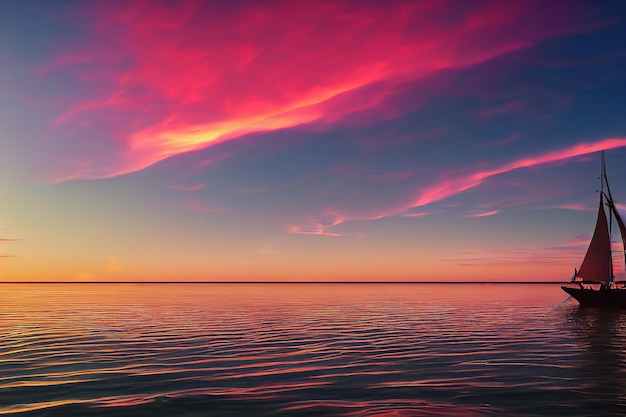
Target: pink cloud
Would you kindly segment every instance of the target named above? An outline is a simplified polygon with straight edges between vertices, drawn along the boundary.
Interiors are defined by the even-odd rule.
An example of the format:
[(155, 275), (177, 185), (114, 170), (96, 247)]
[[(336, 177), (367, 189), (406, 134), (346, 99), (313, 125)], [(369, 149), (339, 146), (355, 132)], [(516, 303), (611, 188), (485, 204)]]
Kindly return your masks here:
[(611, 138), (592, 143), (582, 143), (563, 149), (547, 153), (533, 157), (523, 158), (512, 162), (501, 167), (489, 170), (480, 171), (446, 180), (421, 192), (420, 196), (411, 207), (420, 207), (450, 197), (478, 186), (490, 177), (522, 168), (527, 168), (548, 163), (556, 162), (574, 157), (585, 155), (603, 150), (617, 148), (626, 146), (626, 138)]
[[(59, 53), (58, 59), (38, 71), (43, 78), (64, 70), (77, 77), (84, 92), (70, 98), (74, 103), (58, 115), (54, 127), (71, 126), (84, 136), (96, 125), (115, 143), (114, 151), (94, 155), (74, 155), (80, 162), (61, 165), (69, 170), (54, 179), (110, 177), (139, 170), (171, 156), (200, 149), (257, 132), (265, 132), (313, 123), (323, 125), (336, 122), (358, 113), (375, 109), (371, 115), (381, 118), (396, 117), (406, 111), (400, 106), (390, 107), (385, 101), (399, 83), (423, 78), (437, 71), (473, 65), (510, 51), (526, 47), (547, 38), (579, 31), (587, 14), (573, 6), (535, 1), (475, 3), (474, 10), (458, 12), (454, 1), (431, 0), (422, 2), (404, 1), (380, 3), (321, 1), (275, 2), (270, 8), (260, 3), (242, 3), (236, 8), (202, 1), (99, 3), (83, 17), (92, 23), (92, 32), (81, 45), (71, 45), (72, 52)], [(372, 123), (370, 116), (359, 122)]]
[(318, 235), (322, 236), (339, 237), (347, 236), (346, 235), (334, 232), (327, 231), (327, 227), (319, 225), (305, 226), (295, 225), (291, 225), (287, 227), (287, 232), (295, 234)]
[(362, 233), (340, 233), (329, 230), (342, 224), (347, 220), (376, 220), (384, 217), (385, 216), (357, 217), (345, 217), (329, 211), (321, 216), (312, 216), (303, 224), (293, 224), (286, 227), (288, 233), (326, 236), (335, 237), (345, 237), (362, 238), (366, 235)]
[(341, 237), (346, 235), (339, 233), (329, 231), (328, 229), (343, 223), (345, 219), (333, 213), (328, 213), (318, 218), (313, 218), (305, 225), (291, 225), (287, 227), (287, 231), (291, 233), (298, 234), (320, 235), (334, 237)]
[(558, 205), (547, 207), (549, 208), (558, 209), (562, 209), (576, 211), (596, 211), (597, 209), (597, 204), (596, 204), (592, 207), (579, 204), (560, 204), (562, 205)]
[(491, 211), (479, 213), (471, 214), (469, 214), (464, 217), (471, 218), (475, 218), (492, 216), (498, 214), (499, 212), (498, 210), (495, 210)]
[[(410, 210), (421, 208), (435, 202), (444, 200), (479, 186), (486, 180), (492, 177), (522, 168), (530, 168), (545, 164), (554, 163), (576, 157), (584, 157), (589, 154), (615, 148), (626, 147), (626, 138), (612, 138), (590, 143), (582, 143), (558, 150), (516, 160), (497, 168), (481, 170), (458, 176), (451, 176), (419, 192), (419, 197), (412, 202), (390, 205), (385, 208), (376, 208), (375, 212), (369, 211), (364, 207), (360, 213), (348, 210), (342, 211), (342, 216), (333, 216), (331, 221), (317, 221), (315, 216), (311, 215), (308, 221), (303, 222), (302, 226), (289, 225), (288, 230), (293, 233), (326, 234), (332, 234), (331, 229), (347, 221), (360, 221), (378, 219), (394, 216), (409, 217), (421, 217), (431, 214), (430, 210), (411, 214)], [(499, 210), (490, 210), (485, 212), (470, 214), (464, 217), (483, 217), (497, 214)], [(568, 205), (561, 208), (586, 210), (584, 206)], [(621, 211), (625, 207), (619, 207)]]
[(424, 217), (432, 214), (432, 212), (419, 212), (417, 213), (412, 213), (402, 214), (401, 217)]

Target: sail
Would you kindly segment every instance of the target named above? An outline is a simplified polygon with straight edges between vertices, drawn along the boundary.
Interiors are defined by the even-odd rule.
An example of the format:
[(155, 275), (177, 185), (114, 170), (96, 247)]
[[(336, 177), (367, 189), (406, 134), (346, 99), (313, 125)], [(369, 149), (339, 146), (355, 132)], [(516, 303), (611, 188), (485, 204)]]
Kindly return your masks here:
[(626, 227), (615, 205), (612, 201), (609, 201), (609, 206), (618, 224), (622, 241), (624, 245), (624, 249), (626, 250)]
[(623, 245), (623, 248), (626, 252), (626, 227), (615, 205), (610, 188), (607, 175), (606, 174), (604, 151), (601, 151), (601, 163), (602, 175), (606, 188), (606, 192), (605, 196), (607, 199), (607, 203), (610, 209), (618, 224)]
[(589, 281), (599, 281), (608, 283), (611, 276), (611, 254), (610, 239), (606, 215), (603, 206), (603, 199), (601, 195), (596, 227), (592, 239), (578, 274), (583, 279)]

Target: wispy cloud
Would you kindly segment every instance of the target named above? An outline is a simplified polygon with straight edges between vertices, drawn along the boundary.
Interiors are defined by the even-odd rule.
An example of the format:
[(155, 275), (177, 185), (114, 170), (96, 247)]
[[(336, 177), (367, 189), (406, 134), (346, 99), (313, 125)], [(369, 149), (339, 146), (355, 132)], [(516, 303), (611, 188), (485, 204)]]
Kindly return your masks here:
[[(67, 91), (73, 104), (57, 117), (54, 128), (62, 129), (65, 137), (93, 137), (94, 125), (110, 139), (93, 154), (83, 147), (74, 157), (77, 161), (63, 164), (70, 171), (54, 179), (110, 177), (140, 170), (163, 159), (255, 133), (273, 131), (314, 123), (324, 126), (376, 108), (363, 122), (370, 124), (373, 116), (385, 119), (398, 117), (406, 111), (402, 106), (387, 107), (385, 98), (397, 92), (394, 86), (444, 70), (471, 66), (551, 37), (579, 31), (585, 15), (576, 7), (530, 1), (507, 3), (489, 0), (449, 13), (452, 4), (435, 0), (422, 2), (277, 2), (270, 10), (255, 2), (241, 2), (237, 8), (217, 6), (211, 2), (182, 1), (171, 4), (166, 2), (86, 3), (84, 21), (92, 26), (79, 45), (68, 45), (68, 51), (57, 53), (57, 59), (37, 72), (42, 77), (74, 75), (75, 89)], [(486, 111), (490, 116), (511, 110), (511, 106)], [(444, 18), (446, 25), (430, 24)]]
[(545, 208), (555, 209), (559, 209), (577, 211), (593, 211), (597, 210), (597, 205), (596, 203), (593, 207), (585, 205), (579, 204), (575, 204), (572, 203), (568, 204), (564, 204), (549, 206)]
[[(386, 208), (376, 207), (376, 211), (368, 212), (364, 209), (346, 209), (342, 211), (342, 215), (333, 217), (333, 222), (310, 220), (302, 222), (303, 226), (289, 226), (288, 230), (293, 233), (322, 234), (335, 235), (333, 228), (347, 221), (360, 221), (385, 218), (393, 216), (410, 217), (422, 217), (432, 213), (432, 210), (424, 210), (426, 206), (436, 202), (440, 202), (475, 188), (484, 183), (487, 179), (513, 171), (562, 161), (572, 158), (584, 156), (602, 150), (617, 148), (626, 146), (626, 138), (612, 138), (594, 142), (577, 144), (572, 146), (515, 160), (495, 168), (478, 170), (457, 176), (451, 175), (437, 183), (416, 191), (419, 197), (416, 201), (405, 204), (389, 204)], [(466, 214), (465, 217), (473, 218), (497, 215), (501, 209), (488, 209), (480, 212)], [(562, 208), (574, 210), (589, 210), (586, 206), (574, 204), (546, 207), (549, 208)], [(413, 211), (417, 209), (421, 211)]]
[(500, 167), (487, 170), (482, 170), (445, 180), (434, 186), (430, 187), (423, 191), (412, 207), (421, 207), (450, 197), (481, 185), (484, 181), (494, 176), (498, 175), (522, 168), (527, 168), (555, 162), (608, 149), (618, 148), (626, 146), (626, 138), (612, 138), (590, 143), (582, 143), (566, 148), (534, 156), (524, 158), (513, 161)]
[(290, 225), (287, 227), (287, 231), (294, 234), (317, 235), (323, 236), (338, 237), (343, 237), (348, 236), (341, 233), (331, 232), (326, 229), (333, 226), (311, 225), (307, 225), (303, 226), (299, 225)]
[(432, 214), (434, 212), (417, 212), (415, 213), (405, 213), (401, 214), (401, 217), (424, 217)]
[(339, 237), (347, 236), (344, 234), (327, 230), (341, 224), (346, 220), (335, 213), (328, 212), (325, 214), (317, 218), (313, 218), (303, 225), (291, 225), (287, 226), (287, 231), (291, 233), (297, 234), (320, 235), (322, 236)]
[(495, 210), (491, 211), (478, 213), (470, 214), (465, 215), (464, 217), (471, 218), (475, 218), (492, 216), (498, 214), (499, 212), (498, 210)]

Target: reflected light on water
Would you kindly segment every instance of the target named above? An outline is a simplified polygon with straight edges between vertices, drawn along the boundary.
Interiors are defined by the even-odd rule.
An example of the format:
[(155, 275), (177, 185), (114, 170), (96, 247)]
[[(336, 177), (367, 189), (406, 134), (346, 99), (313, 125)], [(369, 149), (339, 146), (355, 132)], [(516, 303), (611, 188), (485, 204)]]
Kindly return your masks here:
[(40, 284), (9, 284), (0, 286), (0, 414), (27, 416), (143, 415), (216, 416), (248, 415), (323, 416), (547, 416), (551, 415), (592, 416), (601, 408), (605, 415), (626, 415), (625, 350), (626, 316), (620, 312), (581, 310), (573, 302), (554, 308), (566, 297), (556, 285), (536, 284)]

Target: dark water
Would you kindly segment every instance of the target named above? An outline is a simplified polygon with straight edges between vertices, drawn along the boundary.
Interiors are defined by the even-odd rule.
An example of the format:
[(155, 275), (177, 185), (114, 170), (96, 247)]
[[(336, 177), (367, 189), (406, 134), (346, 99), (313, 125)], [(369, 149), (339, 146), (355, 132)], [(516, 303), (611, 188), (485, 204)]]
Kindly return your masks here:
[(19, 416), (373, 416), (626, 416), (626, 313), (579, 310), (574, 302), (553, 308), (566, 297), (556, 285), (432, 284), (400, 285), (358, 284), (242, 285), (38, 285), (0, 284), (0, 415)]

